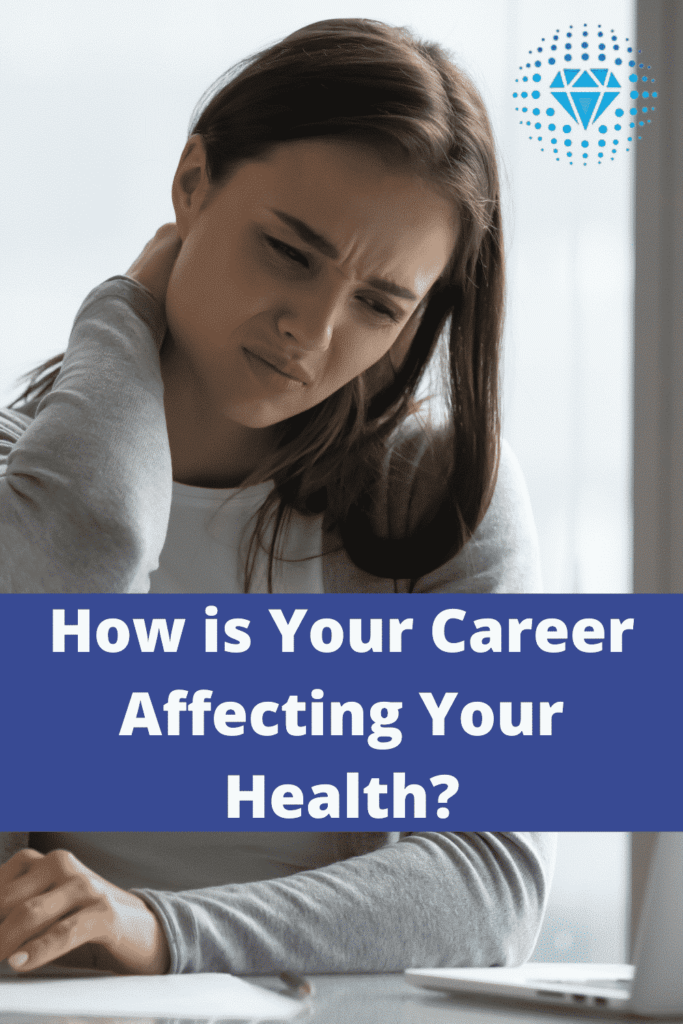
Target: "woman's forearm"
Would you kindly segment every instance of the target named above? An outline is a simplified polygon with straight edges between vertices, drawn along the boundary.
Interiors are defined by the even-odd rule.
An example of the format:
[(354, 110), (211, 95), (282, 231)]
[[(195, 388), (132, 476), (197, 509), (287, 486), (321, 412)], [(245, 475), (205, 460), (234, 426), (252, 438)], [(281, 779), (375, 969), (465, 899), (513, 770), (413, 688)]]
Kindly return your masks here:
[(126, 278), (116, 277), (95, 288), (86, 299), (76, 317), (62, 369), (52, 390), (41, 402), (36, 417), (3, 460), (5, 473), (0, 482), (0, 592), (146, 592), (164, 540), (170, 507), (172, 479), (158, 353), (165, 331), (164, 313), (146, 289)]
[(530, 955), (540, 926), (554, 861), (554, 835), (549, 833), (413, 833), (393, 845), (325, 867), (279, 879), (178, 893), (135, 890), (156, 912), (164, 926), (171, 951), (171, 972), (230, 971), (237, 973), (270, 973), (284, 969), (314, 972), (355, 971), (399, 971), (411, 966), (490, 966), (521, 962)]

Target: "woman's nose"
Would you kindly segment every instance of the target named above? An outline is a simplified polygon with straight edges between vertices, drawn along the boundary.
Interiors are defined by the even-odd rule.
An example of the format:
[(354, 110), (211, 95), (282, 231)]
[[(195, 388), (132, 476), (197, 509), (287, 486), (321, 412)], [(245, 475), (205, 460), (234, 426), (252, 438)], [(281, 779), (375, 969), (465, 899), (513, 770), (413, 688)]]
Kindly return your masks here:
[(327, 350), (331, 342), (338, 313), (338, 302), (336, 296), (317, 294), (297, 297), (278, 318), (278, 327), (281, 334), (295, 342), (303, 351)]

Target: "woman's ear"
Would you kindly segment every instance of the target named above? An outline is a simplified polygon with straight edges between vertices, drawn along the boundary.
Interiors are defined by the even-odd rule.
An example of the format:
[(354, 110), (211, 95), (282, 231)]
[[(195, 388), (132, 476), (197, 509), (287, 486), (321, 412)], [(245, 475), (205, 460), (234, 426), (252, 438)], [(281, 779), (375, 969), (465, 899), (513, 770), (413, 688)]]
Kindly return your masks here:
[(206, 160), (206, 152), (202, 135), (194, 134), (189, 139), (182, 153), (174, 178), (172, 188), (172, 199), (176, 217), (176, 223), (180, 237), (183, 242), (211, 189), (211, 185), (208, 175)]

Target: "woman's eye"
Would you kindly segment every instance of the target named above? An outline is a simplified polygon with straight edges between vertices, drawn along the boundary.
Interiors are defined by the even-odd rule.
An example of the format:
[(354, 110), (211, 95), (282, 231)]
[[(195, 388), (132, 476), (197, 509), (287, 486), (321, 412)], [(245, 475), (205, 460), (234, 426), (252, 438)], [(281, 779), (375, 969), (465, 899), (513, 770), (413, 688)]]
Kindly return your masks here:
[(268, 244), (274, 251), (290, 261), (297, 263), (304, 267), (309, 267), (309, 262), (305, 255), (295, 248), (285, 243), (274, 237), (266, 235), (265, 237)]
[(401, 318), (399, 314), (393, 309), (374, 299), (366, 297), (361, 297), (363, 302), (371, 311), (379, 316), (387, 318), (394, 322), (398, 322)]

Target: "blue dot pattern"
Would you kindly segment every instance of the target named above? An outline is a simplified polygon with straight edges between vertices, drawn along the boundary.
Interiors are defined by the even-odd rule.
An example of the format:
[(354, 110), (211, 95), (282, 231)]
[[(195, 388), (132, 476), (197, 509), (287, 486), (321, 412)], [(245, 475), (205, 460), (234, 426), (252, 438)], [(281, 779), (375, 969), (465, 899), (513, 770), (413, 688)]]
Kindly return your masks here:
[[(620, 41), (614, 29), (607, 30), (601, 25), (592, 28), (585, 22), (582, 27), (570, 25), (565, 29), (556, 28), (551, 40), (544, 37), (519, 68), (520, 76), (515, 79), (517, 90), (512, 95), (516, 101), (530, 98), (537, 102), (532, 111), (535, 121), (521, 119), (518, 123), (539, 133), (528, 137), (540, 143), (543, 153), (550, 143), (556, 162), (588, 166), (590, 155), (593, 165), (605, 162), (609, 133), (619, 134), (623, 128), (639, 130), (651, 124), (658, 96), (651, 66), (643, 62), (640, 49), (636, 56), (628, 37)], [(635, 139), (643, 136), (634, 132), (625, 139), (611, 138), (611, 161), (619, 152), (628, 154)], [(534, 81), (532, 92), (521, 90), (528, 81)], [(517, 113), (528, 114), (529, 107), (515, 106)], [(558, 149), (558, 130), (564, 135), (563, 146)]]

